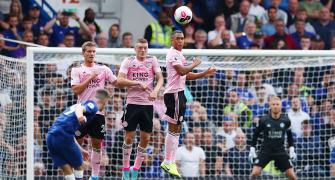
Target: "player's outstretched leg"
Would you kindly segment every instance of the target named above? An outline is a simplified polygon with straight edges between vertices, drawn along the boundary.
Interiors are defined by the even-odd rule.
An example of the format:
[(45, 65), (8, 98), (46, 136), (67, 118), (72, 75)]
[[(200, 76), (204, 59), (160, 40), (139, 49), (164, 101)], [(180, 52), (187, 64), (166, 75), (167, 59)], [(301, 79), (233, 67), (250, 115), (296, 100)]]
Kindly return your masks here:
[(286, 176), (287, 176), (289, 180), (296, 180), (297, 179), (294, 171), (293, 168), (288, 168), (290, 169), (286, 170)]
[(136, 180), (138, 176), (138, 172), (141, 167), (141, 166), (146, 154), (146, 149), (149, 142), (151, 133), (146, 133), (148, 132), (141, 131), (140, 134), (140, 142), (137, 148), (137, 153), (134, 165), (130, 169), (131, 180)]
[(181, 177), (177, 169), (177, 166), (175, 160), (176, 156), (176, 152), (179, 144), (179, 138), (181, 129), (181, 125), (175, 124), (169, 122), (169, 130), (166, 136), (165, 141), (165, 156), (164, 160), (161, 165), (161, 168), (165, 171), (169, 173), (170, 175), (178, 177)]
[(99, 178), (100, 165), (101, 155), (101, 139), (99, 139), (91, 137), (92, 148), (91, 157), (91, 164), (92, 172), (91, 176), (89, 180), (98, 180)]
[(256, 178), (260, 176), (262, 169), (262, 167), (258, 166), (253, 166), (253, 168), (250, 176), (251, 180), (255, 180)]
[(123, 145), (122, 150), (123, 148), (123, 158), (122, 179), (125, 180), (129, 180), (130, 174), (130, 156), (131, 156), (133, 140), (135, 135), (135, 131), (125, 131), (125, 136)]

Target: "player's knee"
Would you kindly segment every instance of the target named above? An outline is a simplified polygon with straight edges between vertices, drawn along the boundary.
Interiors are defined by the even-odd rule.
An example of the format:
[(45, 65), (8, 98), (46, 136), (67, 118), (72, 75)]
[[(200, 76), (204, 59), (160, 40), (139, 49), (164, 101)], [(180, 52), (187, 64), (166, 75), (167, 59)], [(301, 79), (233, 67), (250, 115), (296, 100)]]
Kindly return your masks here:
[(126, 144), (133, 144), (133, 137), (131, 136), (125, 136), (125, 139), (124, 140)]
[(260, 176), (261, 172), (261, 171), (257, 169), (253, 169), (251, 175), (252, 178), (256, 178), (256, 177)]

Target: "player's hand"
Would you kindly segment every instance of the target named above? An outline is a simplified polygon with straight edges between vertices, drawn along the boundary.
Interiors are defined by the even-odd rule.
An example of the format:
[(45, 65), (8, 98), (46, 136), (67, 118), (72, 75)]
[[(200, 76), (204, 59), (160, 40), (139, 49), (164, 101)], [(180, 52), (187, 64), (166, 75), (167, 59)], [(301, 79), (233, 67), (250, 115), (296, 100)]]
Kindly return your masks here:
[(290, 160), (295, 161), (297, 160), (297, 155), (294, 150), (294, 147), (291, 146), (289, 149), (289, 156)]
[(248, 158), (249, 158), (250, 163), (254, 164), (252, 163), (254, 163), (254, 159), (258, 158), (257, 157), (257, 156), (256, 152), (255, 147), (250, 147), (250, 150)]
[(151, 101), (155, 101), (157, 99), (158, 93), (157, 91), (152, 91), (149, 95), (148, 99)]
[(82, 116), (78, 118), (79, 123), (82, 124), (86, 123), (87, 120), (85, 116)]
[(82, 153), (84, 161), (88, 161), (89, 159), (89, 152), (83, 149), (82, 148)]
[(144, 89), (144, 91), (148, 89), (148, 86), (145, 84), (141, 82), (138, 83), (140, 84), (138, 84), (143, 91)]
[(204, 77), (210, 77), (215, 75), (216, 71), (217, 70), (213, 67), (208, 68), (205, 72), (206, 76)]
[(200, 58), (196, 57), (194, 59), (193, 57), (193, 62), (192, 63), (194, 66), (195, 67), (201, 64), (201, 62)]
[(91, 78), (93, 79), (99, 75), (101, 71), (99, 69), (95, 69), (91, 71)]

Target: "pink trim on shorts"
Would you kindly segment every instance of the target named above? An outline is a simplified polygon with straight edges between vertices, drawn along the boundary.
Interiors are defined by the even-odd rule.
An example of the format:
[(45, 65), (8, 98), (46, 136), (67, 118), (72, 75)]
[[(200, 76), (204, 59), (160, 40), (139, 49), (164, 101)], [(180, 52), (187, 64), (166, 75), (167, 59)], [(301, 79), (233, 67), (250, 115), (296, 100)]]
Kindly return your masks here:
[(167, 115), (165, 113), (162, 117), (162, 119), (167, 121), (168, 122), (173, 124), (177, 124), (177, 120), (170, 117)]

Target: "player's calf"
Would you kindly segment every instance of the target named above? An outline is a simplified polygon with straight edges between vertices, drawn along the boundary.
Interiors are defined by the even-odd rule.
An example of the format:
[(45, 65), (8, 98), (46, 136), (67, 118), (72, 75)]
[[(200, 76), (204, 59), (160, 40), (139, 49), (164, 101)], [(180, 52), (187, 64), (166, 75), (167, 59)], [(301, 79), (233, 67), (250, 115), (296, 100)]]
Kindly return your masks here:
[(262, 168), (258, 166), (253, 166), (252, 172), (251, 173), (250, 178), (253, 180), (260, 176)]
[(291, 169), (286, 170), (286, 176), (287, 176), (289, 180), (296, 180), (297, 179), (294, 171), (293, 168), (289, 168)]

